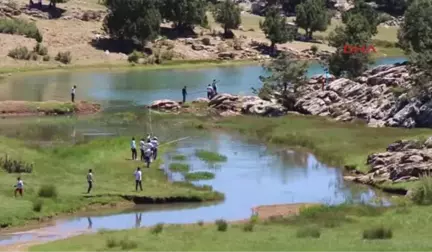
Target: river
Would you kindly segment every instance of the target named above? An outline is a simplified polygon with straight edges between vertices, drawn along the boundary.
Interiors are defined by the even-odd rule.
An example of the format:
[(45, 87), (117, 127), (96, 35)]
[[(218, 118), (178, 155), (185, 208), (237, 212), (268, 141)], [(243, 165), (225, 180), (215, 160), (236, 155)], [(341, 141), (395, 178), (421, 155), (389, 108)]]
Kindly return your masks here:
[[(167, 166), (172, 155), (180, 153), (185, 155), (193, 171), (209, 170), (215, 173), (215, 179), (204, 182), (197, 182), (211, 185), (215, 189), (226, 194), (225, 202), (205, 204), (177, 204), (153, 206), (139, 206), (114, 214), (88, 213), (56, 221), (52, 226), (17, 233), (0, 235), (0, 245), (9, 245), (27, 241), (59, 239), (71, 235), (103, 229), (125, 229), (162, 223), (193, 223), (199, 221), (213, 221), (220, 218), (231, 220), (245, 219), (250, 216), (252, 207), (262, 205), (292, 203), (322, 203), (337, 204), (347, 200), (360, 201), (369, 201), (375, 197), (375, 192), (368, 187), (351, 184), (343, 181), (341, 170), (321, 163), (311, 154), (273, 146), (267, 146), (260, 142), (221, 132), (176, 132), (170, 125), (154, 125), (155, 133), (166, 141), (186, 135), (194, 136), (179, 143), (177, 148), (164, 157)], [(71, 86), (78, 85), (77, 99), (97, 101), (105, 107), (107, 116), (111, 118), (113, 111), (126, 111), (135, 113), (137, 105), (146, 104), (157, 99), (179, 99), (181, 89), (185, 84), (189, 90), (189, 99), (202, 97), (207, 83), (214, 79), (220, 80), (219, 89), (223, 92), (239, 94), (251, 94), (251, 87), (260, 87), (258, 77), (264, 73), (260, 66), (243, 66), (241, 67), (226, 67), (192, 70), (120, 71), (82, 72), (61, 72), (33, 75), (20, 75), (5, 79), (0, 84), (0, 100), (29, 100), (36, 101), (68, 99)], [(143, 134), (143, 128), (132, 122), (126, 124), (110, 123), (100, 118), (84, 117), (61, 118), (10, 118), (0, 120), (0, 134), (18, 138), (31, 142), (48, 144), (58, 141), (74, 143), (101, 136), (108, 137), (122, 135)], [(194, 151), (198, 148), (212, 150), (227, 156), (227, 162), (216, 165), (207, 164), (194, 157)], [(399, 62), (405, 59), (395, 58), (378, 60), (379, 64)], [(320, 65), (312, 65), (309, 70), (309, 74), (321, 73)], [(175, 180), (179, 175), (173, 174)]]

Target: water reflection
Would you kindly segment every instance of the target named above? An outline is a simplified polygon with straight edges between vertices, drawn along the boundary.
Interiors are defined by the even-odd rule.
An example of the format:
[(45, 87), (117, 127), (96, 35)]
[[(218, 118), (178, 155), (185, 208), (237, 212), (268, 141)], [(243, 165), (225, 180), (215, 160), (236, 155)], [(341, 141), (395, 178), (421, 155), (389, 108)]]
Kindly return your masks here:
[(87, 217), (88, 222), (88, 226), (87, 229), (92, 229), (93, 223), (90, 217)]
[(143, 213), (135, 213), (135, 217), (136, 221), (134, 222), (136, 222), (135, 227), (138, 228), (141, 226), (142, 214)]

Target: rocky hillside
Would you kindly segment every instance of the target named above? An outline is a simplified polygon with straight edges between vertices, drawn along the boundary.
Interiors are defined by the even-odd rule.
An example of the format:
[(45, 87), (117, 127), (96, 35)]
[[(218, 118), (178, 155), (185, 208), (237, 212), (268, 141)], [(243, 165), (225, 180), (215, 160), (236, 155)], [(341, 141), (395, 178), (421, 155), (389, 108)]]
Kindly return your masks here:
[(421, 176), (429, 175), (432, 170), (432, 137), (429, 137), (426, 141), (414, 140), (400, 140), (390, 144), (385, 152), (372, 154), (367, 157), (367, 163), (371, 168), (367, 174), (354, 176), (345, 176), (344, 179), (352, 181), (367, 184), (377, 184), (385, 182), (390, 182), (394, 183), (418, 180)]

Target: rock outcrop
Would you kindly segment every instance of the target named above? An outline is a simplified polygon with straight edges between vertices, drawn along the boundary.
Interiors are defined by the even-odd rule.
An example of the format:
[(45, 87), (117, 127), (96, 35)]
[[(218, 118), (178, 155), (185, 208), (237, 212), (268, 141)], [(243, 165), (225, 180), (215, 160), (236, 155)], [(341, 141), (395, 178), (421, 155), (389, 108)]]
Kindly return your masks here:
[(166, 111), (176, 111), (180, 109), (181, 107), (179, 103), (175, 101), (165, 99), (163, 100), (157, 100), (153, 102), (152, 103), (149, 107), (152, 109)]
[(264, 116), (272, 117), (279, 116), (286, 114), (287, 111), (288, 110), (281, 105), (277, 103), (263, 100), (256, 96), (241, 96), (226, 94), (219, 94), (212, 99), (207, 106), (218, 111), (222, 115), (235, 115), (244, 114)]
[(411, 79), (405, 64), (396, 64), (394, 65), (382, 65), (369, 70), (353, 81), (348, 79), (341, 78), (330, 82), (324, 91), (322, 88), (322, 81), (315, 78), (310, 79), (309, 85), (301, 86), (299, 98), (296, 102), (294, 110), (303, 114), (307, 114), (332, 117), (340, 121), (351, 121), (355, 119), (360, 119), (366, 121), (369, 126), (378, 127), (404, 127), (408, 128), (419, 127), (432, 127), (432, 101), (409, 98), (406, 93), (411, 87)]
[(354, 176), (345, 176), (344, 178), (347, 180), (368, 184), (379, 184), (385, 182), (390, 182), (394, 183), (418, 180), (422, 175), (429, 175), (432, 171), (432, 137), (429, 137), (426, 141), (412, 140), (400, 140), (389, 145), (386, 152), (380, 153), (372, 154), (367, 157), (367, 163), (371, 168), (367, 174)]

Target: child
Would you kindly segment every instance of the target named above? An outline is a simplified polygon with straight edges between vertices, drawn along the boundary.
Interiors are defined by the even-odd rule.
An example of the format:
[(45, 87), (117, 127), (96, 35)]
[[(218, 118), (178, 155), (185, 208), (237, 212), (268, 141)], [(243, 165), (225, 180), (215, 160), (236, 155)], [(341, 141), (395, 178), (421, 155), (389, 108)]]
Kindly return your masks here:
[(18, 192), (22, 198), (23, 194), (23, 182), (19, 176), (17, 179), (17, 183), (14, 187), (16, 188), (14, 194), (16, 198), (17, 194)]

